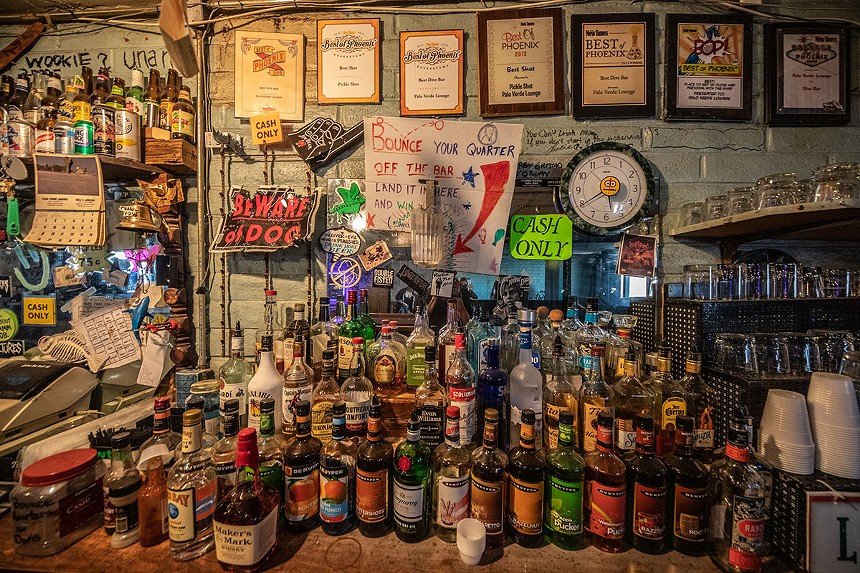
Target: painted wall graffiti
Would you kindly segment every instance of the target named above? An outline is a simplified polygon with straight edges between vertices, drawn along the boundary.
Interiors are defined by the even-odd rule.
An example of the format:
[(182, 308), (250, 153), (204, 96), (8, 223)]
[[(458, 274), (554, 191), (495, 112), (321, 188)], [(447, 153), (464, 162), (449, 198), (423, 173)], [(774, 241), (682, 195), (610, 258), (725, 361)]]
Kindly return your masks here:
[(79, 73), (82, 66), (90, 66), (96, 73), (99, 67), (110, 67), (115, 73), (119, 70), (124, 71), (138, 67), (146, 73), (150, 68), (156, 68), (164, 72), (172, 65), (168, 53), (165, 49), (142, 49), (128, 48), (121, 49), (98, 51), (82, 50), (74, 52), (63, 51), (38, 53), (32, 52), (19, 59), (13, 67), (15, 71), (24, 70), (31, 72), (57, 72), (64, 77), (75, 73)]

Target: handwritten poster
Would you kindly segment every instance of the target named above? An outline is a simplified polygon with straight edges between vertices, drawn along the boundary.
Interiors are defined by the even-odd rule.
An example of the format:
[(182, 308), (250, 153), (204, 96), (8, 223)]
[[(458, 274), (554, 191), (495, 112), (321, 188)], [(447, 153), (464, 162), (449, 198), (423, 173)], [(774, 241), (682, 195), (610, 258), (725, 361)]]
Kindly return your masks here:
[(439, 268), (446, 270), (457, 270), (498, 275), (514, 186), (523, 130), (520, 124), (472, 122), (383, 117), (365, 118), (366, 219), (368, 228), (386, 231), (411, 231), (410, 213), (424, 204), (422, 179), (436, 179), (436, 198), (446, 218), (446, 253)]
[(281, 119), (288, 121), (302, 121), (304, 113), (304, 36), (299, 34), (235, 31), (235, 117), (245, 117), (275, 111), (281, 113)]
[(318, 100), (319, 104), (342, 103), (378, 103), (380, 99), (380, 56), (379, 19), (342, 19), (338, 20), (317, 20), (318, 56)]
[(456, 114), (463, 114), (464, 110), (463, 92), (464, 80), (464, 38), (463, 30), (401, 32), (400, 39), (401, 116)]

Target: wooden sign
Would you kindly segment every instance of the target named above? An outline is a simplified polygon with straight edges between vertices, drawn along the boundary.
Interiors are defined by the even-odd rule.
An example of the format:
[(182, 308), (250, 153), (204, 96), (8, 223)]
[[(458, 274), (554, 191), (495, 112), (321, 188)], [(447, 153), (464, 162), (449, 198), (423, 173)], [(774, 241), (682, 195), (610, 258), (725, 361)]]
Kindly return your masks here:
[(572, 254), (572, 221), (565, 215), (551, 214), (553, 215), (518, 215), (511, 217), (510, 230), (510, 243), (509, 250), (512, 258), (527, 260), (568, 260)]
[(281, 143), (283, 140), (280, 115), (277, 111), (250, 117), (251, 129), (252, 143), (258, 145)]

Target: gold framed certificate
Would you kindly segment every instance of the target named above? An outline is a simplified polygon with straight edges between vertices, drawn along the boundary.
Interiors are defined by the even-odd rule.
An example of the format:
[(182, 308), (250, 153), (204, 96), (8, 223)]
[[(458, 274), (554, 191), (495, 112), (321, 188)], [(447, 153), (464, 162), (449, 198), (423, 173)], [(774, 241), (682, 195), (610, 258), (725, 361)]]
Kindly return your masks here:
[(235, 31), (235, 117), (245, 117), (275, 111), (280, 113), (282, 121), (302, 121), (304, 112), (304, 36), (299, 34)]

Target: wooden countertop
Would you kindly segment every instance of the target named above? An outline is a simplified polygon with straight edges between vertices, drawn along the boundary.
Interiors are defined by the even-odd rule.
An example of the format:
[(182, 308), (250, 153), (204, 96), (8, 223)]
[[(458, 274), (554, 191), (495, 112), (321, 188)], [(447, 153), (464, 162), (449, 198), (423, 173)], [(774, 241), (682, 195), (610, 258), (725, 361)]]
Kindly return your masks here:
[[(653, 557), (631, 549), (619, 554), (607, 554), (591, 547), (576, 551), (565, 551), (551, 545), (532, 550), (508, 544), (499, 558), (473, 569), (462, 563), (455, 544), (446, 544), (434, 536), (416, 544), (401, 543), (392, 532), (381, 538), (371, 539), (364, 537), (356, 530), (339, 537), (329, 537), (318, 528), (307, 534), (298, 536), (280, 535), (278, 551), (269, 562), (268, 572), (345, 573), (403, 571), (413, 572), (425, 571), (434, 573), (476, 571), (490, 573), (514, 571), (523, 573), (573, 571), (584, 573), (703, 573), (720, 572), (707, 557), (691, 558), (672, 551)], [(0, 571), (83, 573), (152, 573), (168, 571), (174, 573), (221, 572), (213, 551), (191, 562), (171, 561), (167, 542), (155, 547), (143, 548), (136, 544), (124, 549), (111, 550), (108, 536), (100, 529), (58, 555), (40, 558), (19, 556), (14, 551), (11, 516), (0, 518), (0, 550), (3, 556)], [(769, 573), (780, 573), (788, 570), (775, 562), (765, 569)]]

